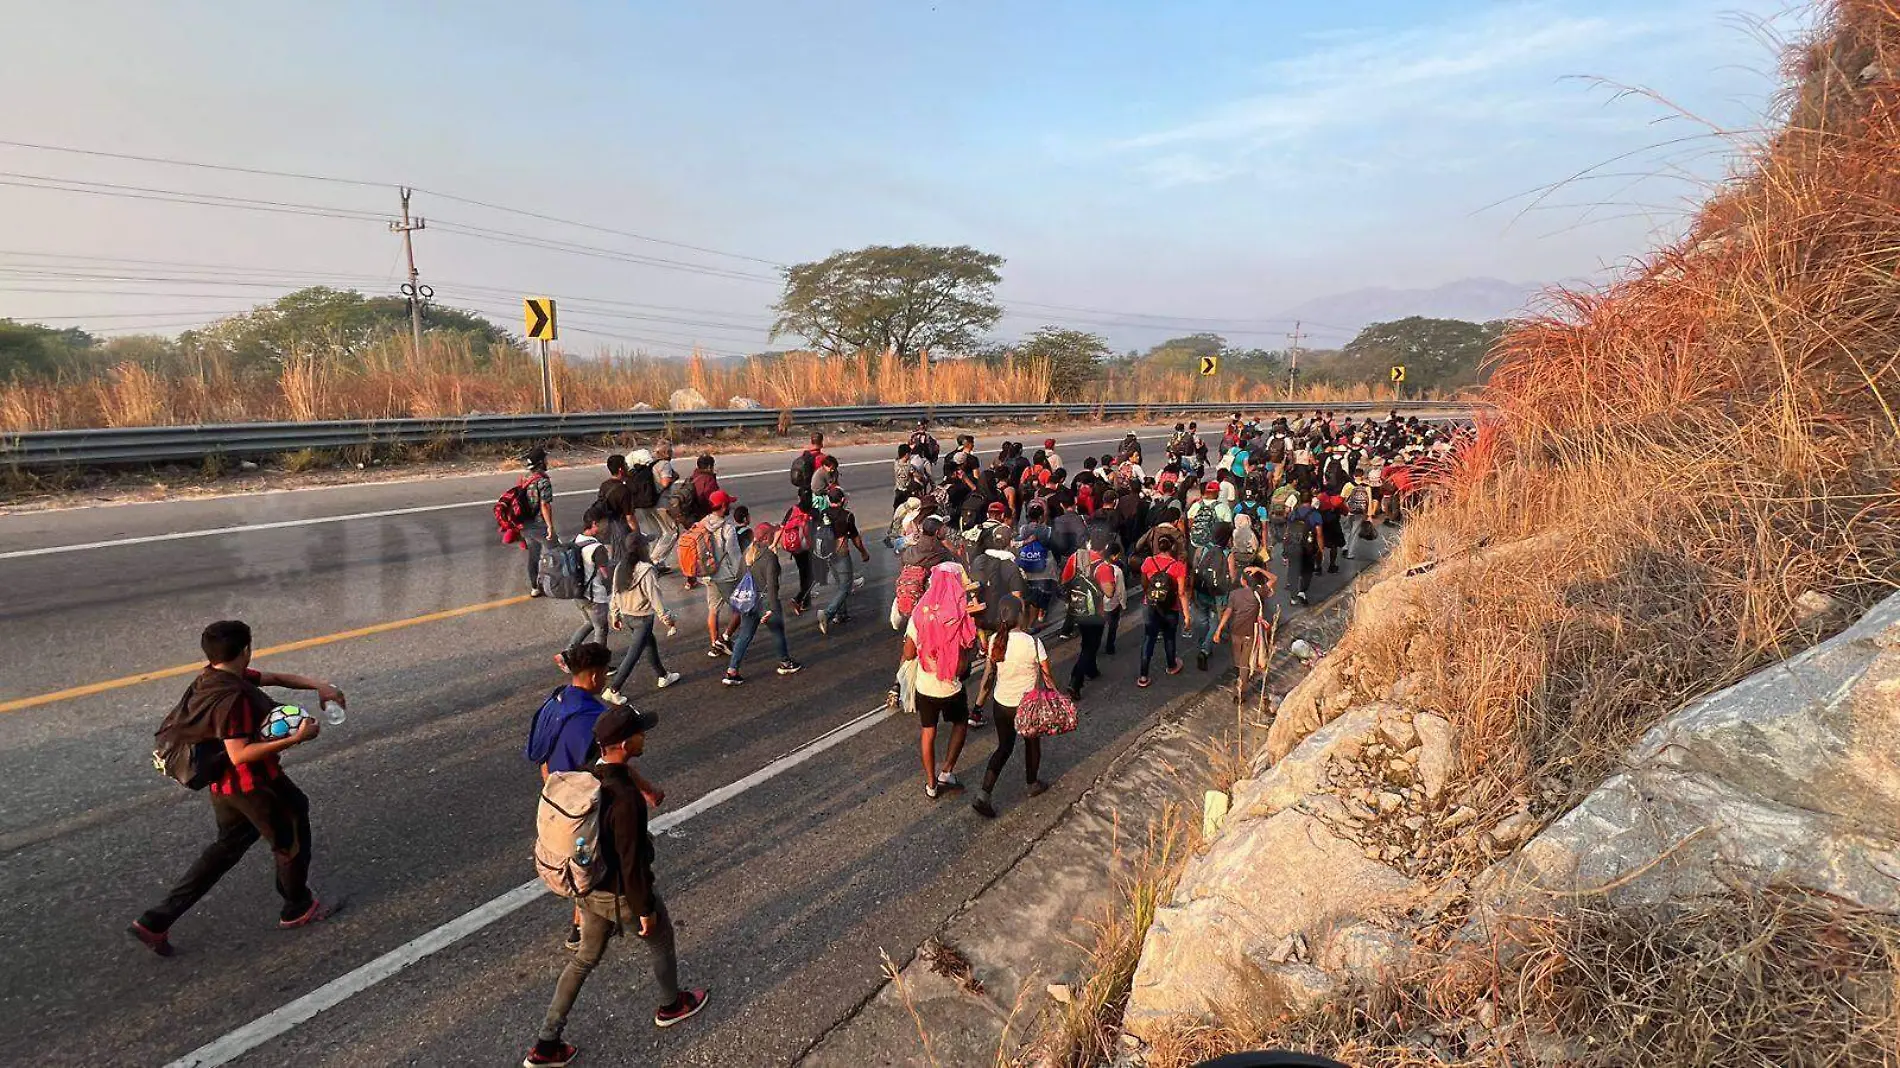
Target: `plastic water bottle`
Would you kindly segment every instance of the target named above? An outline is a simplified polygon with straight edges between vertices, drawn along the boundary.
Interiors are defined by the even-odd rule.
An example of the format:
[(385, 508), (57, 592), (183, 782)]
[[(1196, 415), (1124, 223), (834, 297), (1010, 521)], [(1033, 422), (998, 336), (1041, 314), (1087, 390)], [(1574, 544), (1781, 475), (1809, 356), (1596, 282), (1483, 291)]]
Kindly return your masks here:
[(575, 858), (585, 864), (591, 862), (591, 856), (585, 836), (580, 836), (576, 838), (575, 849)]
[(345, 722), (347, 715), (345, 707), (336, 701), (332, 700), (323, 702), (322, 710), (326, 723), (331, 726), (341, 725)]

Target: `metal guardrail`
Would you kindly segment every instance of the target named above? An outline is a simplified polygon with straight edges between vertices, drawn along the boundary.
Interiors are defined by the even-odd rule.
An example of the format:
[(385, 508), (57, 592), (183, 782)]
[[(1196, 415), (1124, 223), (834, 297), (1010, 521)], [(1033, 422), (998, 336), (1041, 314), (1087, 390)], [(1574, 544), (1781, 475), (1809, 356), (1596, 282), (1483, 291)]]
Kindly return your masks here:
[[(532, 442), (622, 434), (670, 434), (683, 431), (777, 426), (786, 410), (709, 408), (683, 411), (662, 410), (518, 415), (475, 415), (463, 417), (171, 426), (30, 432), (0, 436), (0, 464), (18, 468), (121, 465), (201, 460), (215, 455), (237, 459), (304, 450), (434, 442)], [(789, 408), (789, 423), (806, 426), (913, 422), (920, 418), (952, 423), (971, 419), (1124, 418), (1141, 415), (1165, 422), (1201, 413), (1289, 413), (1313, 411), (1316, 404), (1287, 402), (1164, 404), (1122, 402), (1095, 404), (959, 404)], [(1384, 412), (1396, 406), (1408, 414), (1450, 416), (1470, 411), (1468, 404), (1441, 402), (1324, 402), (1316, 406), (1343, 413)]]

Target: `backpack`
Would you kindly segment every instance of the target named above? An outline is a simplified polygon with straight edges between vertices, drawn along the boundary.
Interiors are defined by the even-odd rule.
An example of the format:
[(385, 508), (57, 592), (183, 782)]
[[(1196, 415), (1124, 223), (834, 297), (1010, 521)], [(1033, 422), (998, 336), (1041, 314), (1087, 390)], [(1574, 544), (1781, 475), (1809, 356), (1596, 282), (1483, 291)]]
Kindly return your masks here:
[(1166, 450), (1176, 456), (1182, 456), (1190, 451), (1189, 436), (1185, 431), (1178, 431), (1172, 435)]
[(909, 616), (926, 590), (930, 570), (919, 564), (905, 564), (901, 568), (896, 581), (896, 608), (899, 614)]
[(693, 524), (703, 517), (693, 480), (689, 477), (677, 479), (667, 501), (667, 512), (677, 525), (683, 527)]
[(1016, 623), (1022, 620), (1025, 601), (1025, 585), (1021, 570), (997, 558), (986, 555), (981, 566), (979, 597), (984, 606), (982, 617), (986, 630), (993, 630), (1003, 622)]
[(1041, 572), (1047, 568), (1049, 557), (1049, 551), (1039, 538), (1032, 538), (1019, 547), (1016, 556), (1017, 563), (1020, 569), (1026, 572)]
[(652, 509), (658, 504), (660, 491), (651, 464), (634, 464), (629, 466), (626, 476), (626, 481), (630, 495), (631, 507), (635, 509)]
[(579, 547), (572, 543), (563, 543), (550, 540), (542, 543), (539, 549), (538, 580), (543, 593), (553, 599), (579, 600), (587, 597), (588, 577), (585, 572)]
[(1069, 621), (1079, 624), (1097, 624), (1103, 622), (1106, 593), (1092, 575), (1096, 561), (1089, 561), (1078, 567), (1066, 590), (1067, 612)]
[(799, 490), (809, 491), (817, 466), (816, 455), (812, 450), (808, 449), (799, 454), (792, 463), (790, 469), (790, 483)]
[(749, 614), (758, 608), (760, 597), (758, 588), (749, 568), (742, 575), (727, 603), (740, 615)]
[(155, 747), (152, 754), (154, 768), (186, 788), (197, 791), (217, 781), (232, 767), (222, 739), (216, 737), (210, 723), (203, 717), (194, 718), (190, 710), (192, 690), (189, 686), (185, 693), (163, 719), (155, 735)]
[(1144, 602), (1149, 608), (1159, 610), (1170, 610), (1178, 605), (1180, 592), (1175, 579), (1168, 567), (1159, 567), (1144, 579)]
[(702, 523), (694, 523), (679, 537), (677, 550), (679, 569), (688, 578), (711, 578), (717, 569), (716, 546), (710, 530)]
[(1081, 547), (1086, 527), (1086, 521), (1080, 513), (1066, 512), (1052, 520), (1051, 527), (1055, 551), (1064, 556), (1072, 554)]
[(812, 540), (809, 514), (795, 507), (788, 515), (778, 532), (777, 545), (788, 553), (797, 554), (810, 550)]
[(501, 494), (494, 507), (494, 515), (503, 544), (513, 544), (521, 540), (524, 526), (533, 518), (534, 514), (526, 489), (528, 482), (523, 480)]
[(1269, 501), (1269, 521), (1276, 523), (1285, 523), (1290, 517), (1294, 495), (1277, 495)]
[(1319, 532), (1317, 527), (1309, 521), (1307, 517), (1318, 513), (1309, 507), (1303, 510), (1297, 509), (1289, 516), (1288, 534), (1286, 540), (1287, 547), (1296, 548), (1304, 554), (1315, 555), (1319, 552)]
[(600, 781), (590, 771), (552, 773), (547, 778), (537, 807), (534, 855), (536, 872), (549, 889), (562, 897), (579, 898), (593, 891), (603, 873), (595, 867), (601, 855), (599, 848), (601, 795)]
[(1204, 546), (1211, 545), (1214, 539), (1214, 531), (1219, 521), (1218, 508), (1212, 503), (1202, 500), (1193, 510), (1189, 522), (1189, 537), (1194, 544)]
[(1269, 463), (1277, 464), (1284, 463), (1286, 458), (1286, 438), (1277, 435), (1269, 441), (1266, 451), (1266, 458)]
[(1119, 491), (1124, 491), (1134, 488), (1136, 482), (1135, 478), (1134, 465), (1132, 461), (1124, 460), (1116, 469), (1114, 476), (1114, 486)]
[(530, 763), (538, 766), (548, 762), (566, 724), (579, 710), (568, 710), (560, 700), (567, 687), (563, 686), (551, 691), (531, 720), (529, 733), (522, 752), (523, 758)]
[(1210, 548), (1201, 553), (1195, 576), (1196, 591), (1202, 594), (1216, 597), (1232, 592), (1232, 582), (1228, 566), (1228, 553), (1222, 550)]
[(920, 428), (912, 433), (909, 440), (912, 452), (921, 454), (927, 462), (935, 462), (939, 454), (939, 445), (936, 439), (926, 430)]
[(1368, 487), (1360, 485), (1355, 487), (1347, 500), (1347, 510), (1350, 515), (1363, 515), (1367, 513), (1370, 496)]
[(811, 537), (811, 552), (819, 559), (828, 561), (836, 558), (839, 542), (836, 531), (830, 521), (818, 523)]

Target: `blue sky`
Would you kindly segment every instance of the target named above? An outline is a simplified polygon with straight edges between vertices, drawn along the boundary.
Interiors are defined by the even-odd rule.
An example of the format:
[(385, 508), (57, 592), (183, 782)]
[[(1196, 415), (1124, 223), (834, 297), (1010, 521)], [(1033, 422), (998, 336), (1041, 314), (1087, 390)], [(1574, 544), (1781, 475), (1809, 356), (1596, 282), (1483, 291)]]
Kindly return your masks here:
[[(1006, 336), (1067, 316), (1126, 346), (1196, 324), (1256, 333), (1237, 341), (1272, 343), (1277, 311), (1317, 296), (1367, 286), (1424, 287), (1475, 275), (1525, 282), (1596, 276), (1670, 234), (1768, 112), (1778, 60), (1771, 40), (1800, 32), (1804, 10), (1761, 0), (1299, 3), (882, 2), (255, 4), (66, 0), (9, 11), (10, 37), (33, 41), (0, 69), (1, 139), (393, 182), (753, 257), (722, 258), (417, 195), (418, 208), (441, 225), (419, 236), (419, 263), (442, 297), (512, 318), (521, 293), (569, 298), (572, 345), (745, 352), (765, 345), (772, 267), (870, 243), (967, 243), (1005, 255)], [(0, 185), (0, 315), (164, 329), (271, 296), (270, 285), (320, 279), (390, 291), (397, 245), (382, 222), (206, 208)], [(382, 212), (394, 209), (394, 192), (0, 147), (0, 171)], [(450, 223), (656, 256), (756, 277), (726, 278), (451, 234)], [(131, 258), (214, 265), (186, 283), (133, 277)], [(115, 281), (55, 276), (84, 262), (116, 265)], [(1591, 168), (1601, 171), (1532, 207), (1531, 193)], [(1619, 93), (1617, 86), (1644, 87), (1669, 100)], [(1119, 312), (1056, 312), (1021, 302)]]

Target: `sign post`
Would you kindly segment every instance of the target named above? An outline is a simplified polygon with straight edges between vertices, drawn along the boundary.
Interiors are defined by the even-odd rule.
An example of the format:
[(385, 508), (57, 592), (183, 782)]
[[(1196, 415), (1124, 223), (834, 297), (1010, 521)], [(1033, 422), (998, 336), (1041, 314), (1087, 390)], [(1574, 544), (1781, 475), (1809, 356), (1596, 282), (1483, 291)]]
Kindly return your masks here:
[(1395, 399), (1402, 399), (1403, 393), (1403, 385), (1406, 380), (1406, 367), (1402, 365), (1393, 365), (1390, 369), (1389, 377), (1393, 385)]
[(524, 298), (524, 320), (526, 337), (540, 342), (540, 359), (543, 393), (543, 407), (545, 412), (554, 413), (554, 404), (549, 343), (558, 338), (556, 315), (556, 302), (551, 298), (531, 298)]

